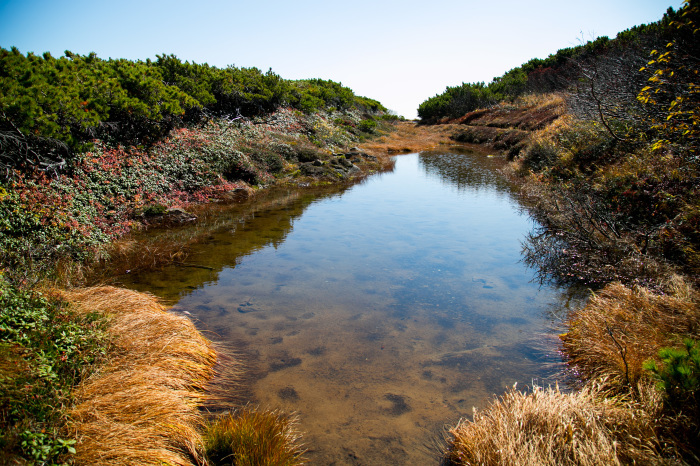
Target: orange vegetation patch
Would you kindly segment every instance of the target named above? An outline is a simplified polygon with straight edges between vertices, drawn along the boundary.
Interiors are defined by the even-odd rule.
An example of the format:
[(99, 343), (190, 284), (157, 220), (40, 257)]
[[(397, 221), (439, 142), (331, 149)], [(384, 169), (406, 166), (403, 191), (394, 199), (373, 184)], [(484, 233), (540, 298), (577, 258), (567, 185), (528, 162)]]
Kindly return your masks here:
[(433, 149), (443, 145), (456, 144), (449, 137), (461, 126), (452, 124), (438, 125), (419, 125), (415, 122), (409, 121), (405, 121), (396, 123), (396, 131), (360, 145), (361, 150), (375, 156), (379, 156), (396, 153), (410, 153)]
[(461, 117), (451, 121), (449, 123), (476, 126), (484, 126), (502, 128), (514, 128), (526, 131), (541, 130), (566, 113), (566, 106), (564, 98), (557, 94), (547, 94), (521, 97), (513, 103), (502, 103), (489, 109), (481, 109), (468, 113)]
[(558, 388), (544, 388), (536, 387), (528, 394), (515, 390), (511, 390), (482, 411), (475, 412), (473, 421), (462, 420), (449, 431), (452, 438), (448, 441), (448, 450), (445, 456), (445, 463), (454, 466), (479, 465), (559, 465), (563, 464), (588, 466), (630, 464), (663, 464), (662, 459), (656, 451), (658, 443), (649, 413), (619, 399), (602, 397), (599, 389), (594, 386), (589, 386), (577, 393), (561, 393)]
[(107, 316), (111, 343), (107, 355), (109, 362), (80, 384), (74, 394), (76, 404), (68, 411), (69, 425), (78, 440), (75, 464), (98, 464), (103, 465), (158, 464), (183, 465), (202, 464), (206, 461), (201, 433), (205, 420), (200, 409), (206, 397), (205, 387), (213, 377), (217, 356), (210, 342), (199, 333), (192, 322), (184, 317), (168, 313), (155, 297), (129, 290), (102, 286), (61, 293), (65, 299), (74, 304), (78, 312), (97, 312)]

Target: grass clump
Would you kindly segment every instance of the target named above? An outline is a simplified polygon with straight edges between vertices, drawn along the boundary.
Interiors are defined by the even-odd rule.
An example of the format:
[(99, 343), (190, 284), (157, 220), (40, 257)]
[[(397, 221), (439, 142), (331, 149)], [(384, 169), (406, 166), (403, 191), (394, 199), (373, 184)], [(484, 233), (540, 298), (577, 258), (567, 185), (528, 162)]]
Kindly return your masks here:
[(249, 466), (291, 466), (304, 464), (303, 455), (305, 451), (302, 445), (298, 443), (300, 435), (296, 430), (296, 418), (286, 416), (277, 411), (257, 410), (250, 407), (243, 407), (231, 413), (224, 414), (212, 422), (208, 427), (204, 435), (207, 456), (211, 464), (216, 465)]
[(661, 294), (652, 292), (642, 287), (631, 288), (617, 283), (610, 284), (598, 293), (593, 295), (585, 307), (571, 315), (567, 323), (569, 331), (561, 336), (568, 363), (575, 368), (577, 376), (584, 380), (606, 380), (609, 389), (619, 394), (633, 389), (641, 380), (648, 377), (648, 372), (644, 367), (646, 361), (656, 357), (660, 349), (681, 343), (683, 336), (696, 335), (700, 325), (700, 296), (696, 290), (679, 277), (674, 277), (666, 286), (668, 292)]
[(660, 458), (656, 452), (654, 432), (650, 426), (648, 414), (619, 399), (604, 399), (596, 388), (589, 387), (577, 393), (561, 393), (558, 388), (546, 388), (535, 387), (530, 395), (512, 389), (481, 412), (475, 412), (473, 421), (462, 420), (449, 431), (452, 437), (443, 463), (449, 465), (492, 464), (527, 465), (597, 465), (643, 463), (656, 463)]
[(213, 377), (216, 354), (210, 342), (200, 335), (191, 321), (183, 317), (167, 313), (162, 305), (152, 296), (128, 290), (111, 287), (95, 287), (63, 293), (64, 297), (74, 303), (78, 312), (101, 312), (109, 317), (107, 330), (111, 336), (110, 359), (99, 371), (83, 381), (75, 390), (75, 402), (67, 413), (70, 420), (69, 427), (77, 439), (76, 463), (85, 464), (117, 465), (138, 464), (171, 464), (180, 465), (203, 464), (204, 456), (200, 432), (204, 422), (200, 409), (206, 395), (206, 384)]
[[(664, 285), (664, 293), (654, 292), (642, 287), (627, 287), (617, 283), (610, 284), (598, 293), (593, 295), (586, 306), (572, 315), (567, 323), (569, 331), (561, 336), (565, 358), (577, 379), (587, 384), (598, 383), (611, 396), (627, 396), (646, 406), (645, 410), (652, 416), (655, 431), (663, 447), (665, 456), (695, 462), (700, 454), (700, 412), (697, 401), (698, 377), (698, 354), (696, 344), (700, 327), (700, 294), (684, 280), (676, 276)], [(657, 397), (657, 401), (649, 404), (650, 397)]]

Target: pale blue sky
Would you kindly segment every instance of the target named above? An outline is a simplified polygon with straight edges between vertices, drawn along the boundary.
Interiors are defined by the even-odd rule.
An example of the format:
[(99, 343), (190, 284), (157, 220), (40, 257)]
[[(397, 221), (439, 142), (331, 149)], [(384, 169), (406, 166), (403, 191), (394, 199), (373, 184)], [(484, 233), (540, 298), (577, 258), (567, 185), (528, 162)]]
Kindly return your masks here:
[(331, 0), (267, 0), (116, 1), (88, 0), (0, 0), (0, 48), (18, 47), (22, 53), (48, 51), (60, 57), (66, 49), (83, 55), (93, 51), (101, 58), (147, 59), (163, 53), (176, 55), (181, 59), (223, 67), (231, 65), (273, 70), (286, 79), (323, 78), (341, 82), (359, 94), (376, 99), (399, 114), (412, 119), (420, 102), (462, 82), (488, 81), (533, 58), (543, 58), (556, 51), (602, 35), (613, 37), (623, 29), (660, 19), (668, 7), (680, 8), (683, 0), (496, 0), (488, 1), (424, 0), (335, 2)]

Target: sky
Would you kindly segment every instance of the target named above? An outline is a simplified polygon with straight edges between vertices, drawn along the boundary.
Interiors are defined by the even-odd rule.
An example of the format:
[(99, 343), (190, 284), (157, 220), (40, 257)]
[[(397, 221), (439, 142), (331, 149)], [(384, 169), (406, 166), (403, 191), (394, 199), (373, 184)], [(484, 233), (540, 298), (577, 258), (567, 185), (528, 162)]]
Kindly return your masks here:
[(331, 0), (189, 0), (119, 0), (0, 0), (0, 46), (6, 49), (15, 46), (23, 53), (41, 54), (47, 51), (58, 58), (67, 50), (82, 55), (94, 52), (101, 58), (153, 59), (160, 54), (173, 54), (183, 60), (217, 66), (257, 67), (263, 71), (271, 69), (285, 79), (322, 78), (340, 82), (360, 95), (375, 99), (399, 115), (414, 119), (420, 103), (452, 86), (467, 82), (488, 82), (533, 58), (544, 58), (562, 48), (571, 47), (600, 36), (614, 37), (619, 32), (634, 26), (659, 20), (668, 7), (681, 8), (682, 0), (424, 0), (361, 0), (338, 2)]

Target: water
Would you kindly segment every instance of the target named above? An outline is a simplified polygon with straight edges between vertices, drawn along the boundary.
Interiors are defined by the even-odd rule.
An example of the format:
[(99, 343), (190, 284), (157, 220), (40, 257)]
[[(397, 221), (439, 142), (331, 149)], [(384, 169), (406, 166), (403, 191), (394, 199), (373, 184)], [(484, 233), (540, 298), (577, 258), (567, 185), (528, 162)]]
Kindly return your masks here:
[(505, 162), (497, 157), (454, 150), (398, 156), (395, 169), (337, 193), (289, 192), (264, 206), (243, 205), (221, 214), (218, 229), (213, 226), (206, 241), (194, 249), (187, 264), (209, 267), (171, 267), (155, 274), (131, 276), (126, 285), (155, 293), (174, 302), (174, 311), (188, 312), (212, 338), (230, 343), (244, 354), (253, 404), (298, 413), (311, 464), (438, 464), (435, 442), (442, 437), (445, 425), (471, 415), (473, 406), (482, 407), (517, 382), (520, 389), (536, 381), (547, 384), (554, 349), (549, 328), (552, 310), (562, 300), (560, 291), (532, 283), (533, 272), (521, 263), (521, 242), (533, 226), (521, 209), (513, 189), (495, 170)]

